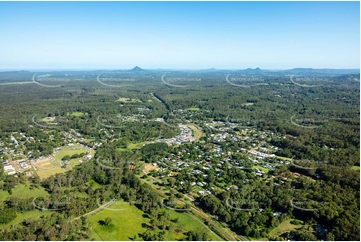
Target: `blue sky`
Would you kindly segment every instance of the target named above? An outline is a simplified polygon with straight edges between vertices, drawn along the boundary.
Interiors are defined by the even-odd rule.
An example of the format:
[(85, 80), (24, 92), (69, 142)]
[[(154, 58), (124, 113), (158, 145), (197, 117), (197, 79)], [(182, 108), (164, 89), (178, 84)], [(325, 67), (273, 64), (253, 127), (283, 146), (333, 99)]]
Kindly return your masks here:
[(221, 69), (242, 69), (259, 67), (263, 69), (287, 69), (297, 67), (324, 68), (360, 68), (360, 2), (354, 2), (0, 2), (0, 69), (128, 69), (137, 65), (146, 69), (165, 68), (188, 69), (216, 68)]

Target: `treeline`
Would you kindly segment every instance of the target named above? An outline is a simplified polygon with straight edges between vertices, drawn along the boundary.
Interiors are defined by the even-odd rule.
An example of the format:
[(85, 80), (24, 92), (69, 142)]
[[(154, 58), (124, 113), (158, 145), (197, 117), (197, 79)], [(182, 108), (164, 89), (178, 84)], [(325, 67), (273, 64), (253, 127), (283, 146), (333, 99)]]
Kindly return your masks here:
[(35, 220), (30, 218), (25, 220), (20, 224), (11, 229), (1, 229), (0, 238), (1, 241), (36, 241), (34, 240), (40, 241), (59, 240), (64, 241), (89, 240), (91, 233), (89, 222), (83, 216), (81, 220), (70, 221), (60, 214), (53, 213), (52, 215), (48, 216), (42, 216), (41, 219)]

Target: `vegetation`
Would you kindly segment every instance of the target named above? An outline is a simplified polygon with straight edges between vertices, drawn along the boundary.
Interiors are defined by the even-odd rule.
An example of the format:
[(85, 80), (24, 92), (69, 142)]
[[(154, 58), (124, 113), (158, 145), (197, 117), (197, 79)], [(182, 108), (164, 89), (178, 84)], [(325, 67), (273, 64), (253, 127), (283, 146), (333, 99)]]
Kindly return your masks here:
[[(165, 85), (161, 80), (162, 73), (157, 71), (145, 71), (141, 73), (114, 70), (103, 82), (114, 86), (117, 78), (132, 79), (131, 85), (117, 88), (107, 86), (95, 81), (98, 73), (91, 71), (79, 71), (67, 72), (69, 80), (64, 81), (63, 72), (54, 72), (47, 82), (61, 87), (48, 88), (32, 83), (13, 86), (11, 82), (26, 82), (34, 73), (24, 71), (0, 73), (0, 82), (9, 84), (0, 86), (0, 155), (4, 163), (0, 170), (0, 240), (88, 240), (92, 239), (113, 240), (198, 240), (241, 239), (238, 234), (253, 239), (332, 240), (359, 240), (360, 167), (360, 142), (359, 83), (354, 81), (358, 76), (353, 73), (321, 71), (317, 74), (304, 72), (305, 79), (296, 85), (283, 76), (286, 72), (266, 72), (248, 73), (240, 71), (232, 72), (234, 86), (227, 82), (223, 71), (186, 72), (176, 71), (173, 75), (202, 80), (180, 87)], [(186, 133), (178, 128), (178, 124), (187, 125), (192, 131), (192, 143)], [(14, 166), (17, 175), (8, 175), (5, 165)], [(238, 85), (250, 85), (244, 89)]]

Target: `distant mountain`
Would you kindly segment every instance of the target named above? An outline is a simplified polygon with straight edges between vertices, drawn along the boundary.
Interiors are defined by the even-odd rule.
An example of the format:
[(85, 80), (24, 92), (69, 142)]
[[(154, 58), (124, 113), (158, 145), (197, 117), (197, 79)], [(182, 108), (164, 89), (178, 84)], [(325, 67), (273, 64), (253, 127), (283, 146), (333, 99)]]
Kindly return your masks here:
[(25, 70), (22, 70), (18, 71), (1, 71), (0, 73), (15, 74), (22, 74), (31, 73), (29, 71)]
[(358, 69), (322, 69), (304, 68), (293, 68), (293, 69), (281, 71), (284, 73), (301, 74), (318, 74), (323, 75), (321, 74), (335, 75), (339, 75), (356, 74), (360, 73), (360, 70)]
[(220, 71), (214, 68), (209, 68), (211, 69), (201, 69), (196, 71), (199, 72), (203, 72), (201, 73), (206, 72), (215, 72)]
[(262, 72), (262, 70), (258, 67), (254, 69), (251, 68), (247, 68), (244, 72)]
[(133, 72), (144, 72), (145, 70), (137, 66), (135, 67), (129, 71)]
[(235, 71), (238, 72), (248, 74), (259, 74), (266, 73), (270, 72), (267, 70), (263, 70), (258, 67), (254, 69), (250, 68), (248, 68), (244, 70)]
[(31, 81), (31, 80), (33, 73), (32, 73), (28, 71), (22, 70), (20, 71), (10, 71), (0, 72), (0, 82), (5, 82), (22, 81)]

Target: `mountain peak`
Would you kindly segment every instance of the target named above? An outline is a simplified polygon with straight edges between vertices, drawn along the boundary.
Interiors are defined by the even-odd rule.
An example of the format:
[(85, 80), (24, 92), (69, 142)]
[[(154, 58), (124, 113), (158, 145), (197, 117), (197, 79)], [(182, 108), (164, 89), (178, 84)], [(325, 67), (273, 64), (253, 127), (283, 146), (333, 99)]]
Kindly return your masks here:
[(137, 66), (132, 69), (130, 70), (133, 71), (137, 71), (135, 72), (144, 71), (143, 69)]

